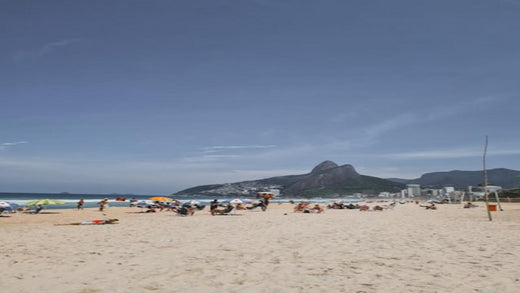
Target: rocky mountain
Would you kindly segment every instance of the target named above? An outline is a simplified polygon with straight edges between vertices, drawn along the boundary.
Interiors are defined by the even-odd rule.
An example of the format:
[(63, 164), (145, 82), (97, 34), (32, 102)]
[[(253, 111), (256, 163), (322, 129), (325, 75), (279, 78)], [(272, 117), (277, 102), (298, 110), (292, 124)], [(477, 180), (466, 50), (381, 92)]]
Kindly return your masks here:
[(353, 193), (376, 194), (383, 191), (393, 192), (397, 192), (404, 188), (404, 184), (384, 179), (358, 174), (352, 165), (345, 165), (339, 166), (335, 163), (331, 161), (324, 161), (312, 169), (310, 173), (299, 175), (280, 176), (265, 179), (224, 184), (198, 186), (177, 192), (175, 195), (226, 196), (253, 196), (260, 191), (267, 191), (271, 189), (276, 189), (280, 190), (280, 195), (290, 197), (294, 196), (303, 197), (323, 196), (348, 195)]
[[(443, 172), (439, 172), (427, 173), (416, 179), (401, 179), (395, 178), (387, 179), (392, 181), (407, 184), (413, 183), (415, 184), (419, 184), (424, 187), (434, 187), (434, 188), (446, 186), (452, 186), (456, 188), (466, 188), (469, 186), (477, 186), (483, 183), (483, 171), (465, 171), (453, 170), (455, 171)], [(509, 169), (500, 168), (498, 169), (493, 169), (487, 170), (488, 181), (488, 185), (494, 185), (501, 186), (504, 188), (520, 188), (520, 171), (511, 170)]]

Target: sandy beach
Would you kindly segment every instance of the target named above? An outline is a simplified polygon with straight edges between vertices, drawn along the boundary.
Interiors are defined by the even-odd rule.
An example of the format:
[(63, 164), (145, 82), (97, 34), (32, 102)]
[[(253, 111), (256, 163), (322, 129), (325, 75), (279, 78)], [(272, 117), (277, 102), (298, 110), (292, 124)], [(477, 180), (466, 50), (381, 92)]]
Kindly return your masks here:
[[(291, 204), (272, 204), (267, 211), (238, 211), (229, 215), (211, 216), (207, 209), (192, 216), (181, 217), (171, 212), (143, 213), (137, 208), (109, 208), (103, 213), (96, 209), (74, 210), (48, 210), (43, 214), (7, 214), (0, 218), (1, 244), (2, 257), (0, 261), (2, 292), (200, 292), (520, 292), (520, 204), (505, 203), (503, 212), (493, 212), (493, 222), (489, 221), (482, 203), (478, 208), (464, 209), (459, 205), (438, 205), (438, 210), (427, 210), (416, 204), (398, 204), (395, 208), (382, 211), (328, 210), (320, 214), (293, 213)], [(118, 217), (120, 224), (88, 226), (54, 226), (59, 224), (97, 219)]]

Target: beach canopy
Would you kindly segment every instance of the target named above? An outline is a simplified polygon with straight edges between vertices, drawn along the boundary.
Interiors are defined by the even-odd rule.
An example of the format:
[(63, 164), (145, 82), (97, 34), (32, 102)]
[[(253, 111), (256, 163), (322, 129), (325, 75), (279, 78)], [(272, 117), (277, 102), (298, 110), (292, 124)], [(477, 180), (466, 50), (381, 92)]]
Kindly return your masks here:
[(173, 199), (171, 198), (159, 196), (155, 196), (157, 197), (150, 197), (149, 200), (156, 201), (173, 201)]
[(238, 199), (234, 199), (229, 202), (232, 204), (242, 204), (243, 202), (243, 201), (237, 198)]
[(3, 208), (8, 208), (12, 206), (10, 204), (6, 202), (0, 201), (0, 207)]
[(26, 205), (30, 205), (28, 206), (35, 205), (52, 205), (65, 204), (66, 202), (64, 201), (52, 199), (41, 199), (37, 200), (34, 200), (26, 203)]

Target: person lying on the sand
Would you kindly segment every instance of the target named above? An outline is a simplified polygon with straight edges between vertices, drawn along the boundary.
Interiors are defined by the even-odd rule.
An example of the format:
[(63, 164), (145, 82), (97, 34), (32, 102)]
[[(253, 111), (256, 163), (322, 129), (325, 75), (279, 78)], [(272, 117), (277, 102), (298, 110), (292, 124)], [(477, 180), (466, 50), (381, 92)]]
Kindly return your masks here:
[(385, 209), (381, 206), (377, 205), (372, 208), (374, 211), (382, 211)]
[(217, 208), (210, 210), (211, 214), (213, 215), (218, 214), (222, 215), (230, 213), (234, 208), (231, 204), (228, 204), (226, 207), (221, 209)]
[(362, 211), (369, 211), (370, 207), (367, 205), (363, 205), (361, 206), (360, 206), (359, 210)]
[(437, 208), (435, 204), (433, 202), (431, 205), (427, 206), (424, 207), (427, 209), (436, 210)]
[(469, 202), (463, 206), (465, 207), (463, 208), (473, 208), (478, 206), (470, 202)]
[(61, 225), (94, 225), (113, 224), (117, 224), (119, 220), (114, 218), (113, 219), (109, 219), (95, 220), (79, 222), (70, 223), (62, 224), (54, 224), (58, 226)]
[(266, 206), (264, 205), (263, 201), (258, 201), (260, 202), (256, 202), (251, 205), (252, 206), (246, 207), (248, 210), (252, 210), (259, 207), (264, 211), (266, 210)]

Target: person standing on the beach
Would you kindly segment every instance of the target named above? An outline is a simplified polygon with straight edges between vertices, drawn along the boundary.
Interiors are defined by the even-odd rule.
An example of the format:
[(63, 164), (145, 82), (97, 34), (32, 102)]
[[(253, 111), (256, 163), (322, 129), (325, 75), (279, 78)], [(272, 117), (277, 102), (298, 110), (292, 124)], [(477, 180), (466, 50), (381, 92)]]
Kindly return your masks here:
[(219, 204), (217, 199), (213, 200), (210, 204), (210, 211), (212, 211), (218, 208)]
[(99, 211), (103, 211), (105, 207), (108, 203), (108, 198), (104, 198), (99, 204)]
[(83, 209), (84, 200), (81, 198), (77, 203), (77, 208), (78, 210)]

